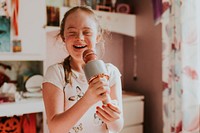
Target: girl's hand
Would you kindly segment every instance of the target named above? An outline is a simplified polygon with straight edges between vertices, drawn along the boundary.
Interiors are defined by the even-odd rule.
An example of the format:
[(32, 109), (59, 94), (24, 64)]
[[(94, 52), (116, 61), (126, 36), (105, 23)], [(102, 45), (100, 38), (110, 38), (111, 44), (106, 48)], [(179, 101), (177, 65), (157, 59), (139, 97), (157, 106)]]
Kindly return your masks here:
[(107, 99), (106, 93), (109, 93), (109, 89), (108, 91), (109, 86), (108, 81), (104, 78), (95, 78), (89, 85), (88, 89), (85, 94), (84, 97), (85, 101), (90, 105), (92, 105), (99, 101), (103, 101)]
[(119, 107), (119, 106), (116, 105), (111, 103), (109, 103), (105, 105), (102, 105), (102, 109), (101, 107), (97, 107), (97, 111), (96, 112), (99, 118), (104, 122), (108, 124), (108, 123), (113, 122), (119, 119), (120, 119), (121, 111)]

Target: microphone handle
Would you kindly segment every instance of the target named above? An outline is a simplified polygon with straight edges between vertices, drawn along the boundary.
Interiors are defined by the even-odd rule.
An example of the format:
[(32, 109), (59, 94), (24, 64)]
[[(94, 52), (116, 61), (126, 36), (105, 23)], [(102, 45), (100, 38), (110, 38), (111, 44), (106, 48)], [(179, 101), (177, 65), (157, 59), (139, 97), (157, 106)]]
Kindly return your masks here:
[[(88, 82), (89, 84), (93, 79), (98, 78), (106, 78), (107, 81), (109, 78), (109, 77), (105, 64), (102, 60), (93, 60), (88, 62), (87, 62), (84, 67), (84, 71)], [(104, 103), (102, 104), (106, 104), (110, 102), (111, 102), (110, 94), (108, 93), (106, 93), (106, 95), (107, 99), (105, 101), (101, 101)], [(108, 92), (110, 92), (110, 88), (109, 87), (107, 88)]]
[[(104, 104), (107, 104), (111, 102), (111, 98), (109, 93), (106, 93), (106, 95), (107, 99), (101, 102)], [(108, 89), (110, 89), (109, 87)]]

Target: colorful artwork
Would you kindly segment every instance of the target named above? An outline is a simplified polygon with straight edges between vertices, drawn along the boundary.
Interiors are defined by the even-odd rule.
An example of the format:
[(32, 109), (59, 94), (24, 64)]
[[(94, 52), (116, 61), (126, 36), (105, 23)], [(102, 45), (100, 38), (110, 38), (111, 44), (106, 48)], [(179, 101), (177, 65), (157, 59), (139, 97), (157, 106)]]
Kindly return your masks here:
[(46, 0), (46, 2), (47, 8), (46, 6), (47, 14), (47, 26), (59, 26), (60, 24), (59, 25), (60, 21), (60, 11), (59, 7), (63, 6), (64, 4), (63, 0)]
[(8, 11), (8, 6), (6, 1), (4, 0), (0, 0), (0, 52), (10, 52), (11, 49), (10, 44), (10, 19)]
[(10, 52), (11, 48), (10, 45), (10, 19), (5, 17), (6, 16), (0, 16), (0, 52)]
[(50, 26), (59, 26), (60, 17), (59, 13), (60, 15), (60, 11), (58, 7), (51, 6), (47, 6), (46, 8), (47, 10), (47, 25)]

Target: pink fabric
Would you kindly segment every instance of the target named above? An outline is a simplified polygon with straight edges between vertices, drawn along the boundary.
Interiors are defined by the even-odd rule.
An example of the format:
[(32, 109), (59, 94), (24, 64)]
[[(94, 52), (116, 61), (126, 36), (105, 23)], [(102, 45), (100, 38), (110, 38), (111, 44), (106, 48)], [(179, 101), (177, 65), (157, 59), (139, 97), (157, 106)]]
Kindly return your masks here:
[(163, 58), (162, 64), (163, 72), (163, 78), (162, 78), (164, 86), (163, 87), (163, 133), (200, 133), (200, 81), (199, 77), (200, 71), (200, 14), (199, 16), (200, 10), (199, 8), (200, 4), (200, 0), (172, 0), (163, 0), (163, 12), (162, 26), (163, 54), (162, 52)]

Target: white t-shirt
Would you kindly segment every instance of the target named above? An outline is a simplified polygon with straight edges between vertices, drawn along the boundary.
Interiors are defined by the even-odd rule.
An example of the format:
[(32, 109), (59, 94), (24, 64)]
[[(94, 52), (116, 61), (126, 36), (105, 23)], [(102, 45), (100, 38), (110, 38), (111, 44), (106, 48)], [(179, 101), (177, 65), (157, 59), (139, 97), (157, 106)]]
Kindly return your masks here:
[[(76, 71), (72, 70), (72, 78), (71, 76), (72, 85), (68, 84), (66, 84), (65, 80), (64, 69), (62, 64), (56, 64), (49, 67), (44, 77), (44, 81), (42, 82), (49, 82), (53, 84), (62, 90), (64, 89), (66, 101), (68, 102), (64, 105), (66, 105), (65, 110), (69, 109), (72, 106), (81, 98), (82, 98), (86, 91), (88, 87), (88, 83), (84, 74), (79, 73)], [(100, 120), (96, 114), (96, 107), (98, 106), (102, 106), (102, 102), (97, 102), (99, 103), (94, 104), (81, 118), (74, 126), (70, 131), (69, 133), (109, 133), (108, 129), (106, 127), (105, 123), (104, 123)], [(121, 76), (121, 75), (118, 69), (113, 65), (107, 62), (106, 66), (109, 76), (109, 85), (111, 86), (115, 84), (115, 78)]]

